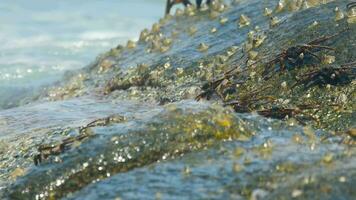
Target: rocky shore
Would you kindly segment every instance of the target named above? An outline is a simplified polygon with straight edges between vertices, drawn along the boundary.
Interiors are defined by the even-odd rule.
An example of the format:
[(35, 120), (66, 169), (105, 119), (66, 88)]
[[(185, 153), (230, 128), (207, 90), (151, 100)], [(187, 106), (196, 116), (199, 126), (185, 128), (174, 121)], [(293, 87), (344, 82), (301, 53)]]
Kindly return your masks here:
[(0, 197), (10, 199), (180, 199), (351, 199), (356, 197), (356, 192), (353, 188), (356, 183), (355, 115), (356, 95), (356, 8), (346, 8), (349, 1), (289, 0), (241, 0), (226, 4), (218, 0), (210, 7), (178, 9), (174, 15), (168, 15), (152, 26), (151, 30), (143, 30), (138, 41), (128, 41), (126, 46), (118, 46), (99, 56), (94, 63), (80, 70), (69, 74), (58, 84), (45, 89), (42, 93), (23, 101), (25, 105), (0, 112)]

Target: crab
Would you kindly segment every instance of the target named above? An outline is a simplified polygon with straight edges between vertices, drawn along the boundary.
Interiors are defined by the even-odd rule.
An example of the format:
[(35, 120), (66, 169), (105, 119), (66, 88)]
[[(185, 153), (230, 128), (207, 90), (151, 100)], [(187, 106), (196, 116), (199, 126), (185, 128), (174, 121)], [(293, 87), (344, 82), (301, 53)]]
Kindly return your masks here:
[[(193, 4), (188, 0), (167, 0), (166, 7), (165, 15), (166, 13), (166, 15), (170, 13), (171, 8), (176, 4), (183, 3), (183, 5), (187, 7), (188, 6)], [(198, 9), (199, 9), (202, 3), (202, 0), (196, 0), (196, 4)], [(208, 5), (211, 4), (212, 0), (207, 0), (206, 2)]]
[(202, 98), (206, 98), (208, 101), (214, 93), (217, 93), (220, 98), (223, 99), (225, 99), (224, 98), (219, 89), (221, 89), (222, 86), (225, 86), (225, 88), (229, 85), (235, 84), (233, 85), (245, 83), (244, 82), (246, 81), (240, 80), (236, 80), (232, 82), (229, 80), (233, 77), (243, 72), (247, 71), (247, 69), (242, 70), (238, 70), (241, 69), (237, 66), (234, 67), (226, 72), (219, 78), (217, 78), (204, 84), (202, 87), (203, 92), (198, 95), (195, 99), (198, 101), (202, 99)]
[(35, 155), (33, 160), (35, 165), (39, 165), (40, 164), (49, 157), (55, 155), (59, 155), (70, 149), (75, 143), (81, 142), (86, 139), (93, 135), (91, 133), (88, 128), (100, 126), (105, 126), (109, 125), (113, 123), (120, 123), (126, 121), (126, 118), (120, 115), (113, 115), (111, 116), (95, 120), (91, 122), (85, 126), (79, 128), (79, 135), (74, 137), (70, 137), (65, 139), (58, 143), (54, 144), (50, 144), (40, 145), (38, 149), (39, 153), (39, 154)]
[(33, 159), (35, 165), (39, 165), (40, 164), (50, 156), (55, 155), (59, 155), (61, 154), (70, 148), (75, 142), (79, 142), (89, 137), (90, 136), (86, 134), (82, 134), (75, 137), (72, 137), (65, 139), (59, 143), (57, 144), (48, 144), (39, 146), (38, 150), (39, 152), (39, 154), (35, 155)]
[(302, 78), (301, 78), (291, 87), (293, 88), (298, 85), (302, 84), (307, 88), (311, 87), (315, 85), (319, 85), (319, 86), (328, 84), (331, 85), (346, 85), (352, 82), (356, 77), (356, 61), (354, 62), (344, 64), (339, 67), (325, 67), (320, 69), (314, 70), (306, 74), (303, 74)]
[(237, 100), (231, 101), (224, 104), (224, 106), (232, 106), (235, 111), (239, 113), (242, 113), (249, 112), (253, 111), (254, 107), (268, 103), (270, 103), (276, 100), (274, 97), (270, 96), (262, 96), (260, 95), (261, 91), (271, 88), (271, 86), (265, 86), (267, 87), (260, 88), (252, 91), (246, 94), (239, 96)]
[(307, 124), (303, 121), (311, 121), (309, 120), (318, 121), (314, 117), (310, 115), (305, 113), (303, 110), (306, 110), (298, 107), (296, 108), (290, 108), (276, 107), (272, 107), (274, 108), (257, 111), (258, 114), (265, 117), (270, 118), (272, 118), (282, 120), (290, 118), (295, 118), (300, 124), (305, 125)]
[[(312, 104), (298, 104), (291, 108), (287, 108), (279, 106), (274, 106), (271, 108), (257, 111), (258, 114), (265, 117), (270, 118), (278, 119), (280, 120), (284, 120), (289, 118), (293, 118), (297, 120), (301, 125), (306, 125), (305, 121), (313, 121), (318, 124), (320, 123), (319, 119), (313, 116), (313, 114), (314, 114), (320, 110), (326, 104), (322, 105), (319, 103), (314, 103)], [(337, 108), (341, 106), (340, 104), (327, 104), (327, 106)]]
[(321, 45), (321, 43), (325, 42), (332, 39), (349, 30), (349, 28), (347, 28), (333, 35), (323, 36), (322, 36), (311, 41), (305, 44), (301, 44), (294, 46), (288, 48), (288, 49), (284, 50), (279, 54), (275, 56), (275, 58), (267, 62), (266, 65), (264, 73), (265, 79), (269, 79), (270, 68), (274, 65), (279, 63), (280, 65), (280, 71), (284, 71), (286, 69), (286, 65), (296, 65), (300, 63), (301, 62), (303, 62), (306, 56), (310, 56), (320, 62), (321, 62), (321, 58), (317, 55), (315, 53), (320, 51), (323, 50), (328, 50), (335, 51), (335, 48), (329, 47), (330, 46)]

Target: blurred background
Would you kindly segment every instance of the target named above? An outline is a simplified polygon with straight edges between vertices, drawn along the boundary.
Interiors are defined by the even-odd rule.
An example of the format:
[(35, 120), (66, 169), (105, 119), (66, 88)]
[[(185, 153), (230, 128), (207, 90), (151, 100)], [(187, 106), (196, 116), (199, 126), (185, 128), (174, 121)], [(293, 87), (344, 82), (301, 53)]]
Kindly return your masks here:
[(39, 87), (59, 80), (66, 70), (78, 69), (94, 61), (98, 54), (102, 53), (120, 44), (125, 44), (127, 39), (137, 39), (142, 28), (148, 28), (164, 14), (166, 0), (60, 0), (0, 0), (0, 107), (8, 107), (11, 102)]

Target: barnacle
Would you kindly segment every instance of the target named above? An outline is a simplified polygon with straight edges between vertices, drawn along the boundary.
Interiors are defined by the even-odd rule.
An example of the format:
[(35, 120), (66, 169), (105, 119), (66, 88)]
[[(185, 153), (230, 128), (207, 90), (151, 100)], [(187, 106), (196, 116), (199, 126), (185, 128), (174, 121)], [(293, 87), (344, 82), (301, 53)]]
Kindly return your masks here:
[(288, 4), (288, 7), (289, 11), (296, 11), (300, 9), (300, 5), (298, 0), (290, 0)]
[(271, 17), (270, 22), (270, 26), (273, 27), (274, 27), (280, 23), (280, 19), (279, 21), (278, 17), (274, 16), (275, 17)]
[(276, 11), (277, 13), (283, 11), (285, 7), (285, 1), (284, 0), (280, 0), (277, 5), (275, 9), (275, 13)]
[(161, 26), (157, 23), (154, 23), (152, 26), (151, 32), (154, 33), (159, 33), (160, 31)]
[(335, 21), (338, 21), (344, 18), (345, 17), (343, 12), (337, 7), (335, 9)]
[(208, 45), (204, 43), (200, 43), (197, 49), (199, 50), (197, 51), (203, 52), (207, 51), (209, 48), (209, 46)]
[(245, 15), (243, 13), (240, 17), (239, 22), (239, 26), (242, 27), (250, 25), (251, 20)]
[(258, 56), (258, 52), (256, 51), (249, 51), (248, 54), (248, 58), (251, 60), (256, 60), (257, 56)]
[(140, 34), (139, 41), (146, 42), (147, 37), (148, 39), (149, 34), (150, 34), (148, 29), (143, 29), (145, 30), (142, 30)]
[(264, 16), (271, 16), (273, 12), (272, 10), (268, 8), (264, 8)]
[(217, 28), (215, 27), (213, 27), (210, 31), (210, 33), (216, 33), (217, 32)]
[(126, 46), (128, 49), (132, 49), (136, 47), (136, 43), (134, 41), (130, 40), (129, 39)]
[(310, 8), (310, 6), (308, 2), (309, 1), (303, 1), (301, 9), (302, 7), (302, 9), (306, 9)]
[(188, 16), (194, 16), (195, 15), (195, 11), (196, 9), (194, 5), (190, 5), (186, 6), (185, 10), (185, 14)]
[(227, 23), (229, 19), (225, 17), (221, 18), (219, 22), (221, 23), (219, 24), (223, 24), (222, 25), (226, 23), (226, 21)]
[(189, 35), (193, 36), (198, 30), (196, 27), (192, 26), (187, 29), (189, 30), (187, 30)]
[(214, 11), (210, 11), (209, 16), (210, 19), (212, 20), (217, 18), (220, 14), (219, 12)]
[(182, 9), (178, 8), (175, 12), (175, 16), (178, 17), (183, 16), (184, 15), (184, 11)]

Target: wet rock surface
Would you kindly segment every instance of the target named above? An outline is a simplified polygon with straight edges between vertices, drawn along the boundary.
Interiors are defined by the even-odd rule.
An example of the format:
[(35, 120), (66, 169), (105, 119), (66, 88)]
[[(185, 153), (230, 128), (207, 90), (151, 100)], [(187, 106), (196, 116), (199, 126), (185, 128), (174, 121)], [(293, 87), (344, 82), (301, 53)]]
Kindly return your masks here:
[(174, 16), (168, 16), (141, 33), (139, 42), (129, 41), (126, 47), (119, 46), (98, 57), (94, 63), (80, 71), (68, 75), (61, 83), (46, 90), (28, 105), (2, 111), (0, 117), (0, 196), (6, 199), (169, 199), (181, 198), (208, 199), (351, 199), (355, 197), (355, 124), (356, 29), (351, 10), (346, 10), (347, 1), (268, 1), (235, 1), (230, 6), (217, 1), (210, 8), (197, 11), (193, 8), (178, 10)]

